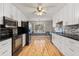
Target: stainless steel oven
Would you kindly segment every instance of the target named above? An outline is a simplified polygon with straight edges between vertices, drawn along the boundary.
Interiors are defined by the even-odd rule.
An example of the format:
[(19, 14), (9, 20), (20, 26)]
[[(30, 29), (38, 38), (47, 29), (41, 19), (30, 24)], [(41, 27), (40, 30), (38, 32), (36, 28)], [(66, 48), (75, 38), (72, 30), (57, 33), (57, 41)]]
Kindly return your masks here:
[(22, 49), (22, 36), (20, 35), (13, 37), (13, 41), (12, 39), (13, 43), (12, 41), (13, 46), (12, 49), (13, 47), (12, 52), (13, 52), (12, 55), (14, 56), (18, 55), (18, 54)]

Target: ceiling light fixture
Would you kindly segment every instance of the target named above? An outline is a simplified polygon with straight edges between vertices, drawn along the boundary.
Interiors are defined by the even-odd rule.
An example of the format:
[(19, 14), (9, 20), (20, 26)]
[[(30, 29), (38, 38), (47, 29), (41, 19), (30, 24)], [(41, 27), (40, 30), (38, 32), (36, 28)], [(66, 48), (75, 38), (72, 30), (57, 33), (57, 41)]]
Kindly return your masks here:
[(46, 14), (46, 12), (43, 7), (39, 5), (38, 7), (37, 5), (36, 11), (34, 13), (39, 16), (44, 15), (42, 14)]

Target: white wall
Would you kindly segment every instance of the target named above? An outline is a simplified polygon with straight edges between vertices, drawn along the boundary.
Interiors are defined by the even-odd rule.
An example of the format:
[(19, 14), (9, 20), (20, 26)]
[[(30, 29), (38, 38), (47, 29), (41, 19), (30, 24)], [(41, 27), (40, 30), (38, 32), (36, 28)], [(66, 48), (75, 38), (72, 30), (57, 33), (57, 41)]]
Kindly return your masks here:
[(22, 12), (12, 4), (8, 3), (1, 4), (0, 2), (0, 17), (3, 16), (9, 17), (10, 18), (14, 20), (16, 20), (20, 23), (18, 24), (20, 27), (21, 23), (19, 22), (23, 21), (26, 21), (26, 18)]
[(63, 21), (64, 25), (68, 25), (77, 24), (79, 23), (79, 4), (75, 3), (77, 4), (74, 3), (70, 4), (72, 3), (65, 5), (64, 8), (63, 8), (56, 14), (55, 15), (53, 18), (53, 26), (55, 27), (57, 22), (62, 21)]

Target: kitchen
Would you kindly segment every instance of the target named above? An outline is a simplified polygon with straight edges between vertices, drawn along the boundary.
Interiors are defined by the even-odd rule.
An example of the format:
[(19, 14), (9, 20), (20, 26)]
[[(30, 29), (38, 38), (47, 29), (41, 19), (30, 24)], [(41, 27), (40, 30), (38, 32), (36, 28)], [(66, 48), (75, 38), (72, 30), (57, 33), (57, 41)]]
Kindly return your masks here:
[[(37, 44), (40, 44), (38, 45), (36, 46), (39, 48), (41, 48), (40, 43), (44, 44), (45, 43), (41, 43), (45, 41), (42, 40), (44, 39), (47, 37), (48, 38), (50, 38), (49, 41), (50, 42), (52, 43), (48, 45), (55, 45), (57, 49), (56, 50), (61, 54), (65, 56), (79, 56), (79, 51), (78, 53), (79, 49), (79, 3), (45, 3), (47, 4), (43, 3), (0, 3), (0, 56), (18, 56), (20, 54), (21, 57), (21, 51), (23, 51), (25, 47), (30, 45), (34, 40), (31, 39), (36, 39), (36, 38), (39, 40), (36, 40)], [(44, 10), (42, 11), (40, 10), (44, 9), (45, 7), (45, 12)], [(46, 42), (48, 42), (48, 40), (46, 39)], [(46, 37), (44, 37), (42, 36), (46, 36)], [(41, 40), (39, 39), (40, 37), (41, 39)], [(44, 38), (42, 39), (42, 37)], [(53, 53), (52, 51), (51, 53)], [(43, 13), (45, 14), (42, 14)]]

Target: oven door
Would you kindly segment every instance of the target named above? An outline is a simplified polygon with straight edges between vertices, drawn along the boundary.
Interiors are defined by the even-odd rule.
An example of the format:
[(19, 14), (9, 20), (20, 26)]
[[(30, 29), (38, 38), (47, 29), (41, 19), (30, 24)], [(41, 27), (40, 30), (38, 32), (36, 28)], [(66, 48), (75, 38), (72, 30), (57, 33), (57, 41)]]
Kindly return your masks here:
[(20, 35), (13, 38), (13, 44), (12, 42), (13, 46), (13, 53), (11, 54), (16, 55), (17, 55), (22, 48), (22, 36)]

